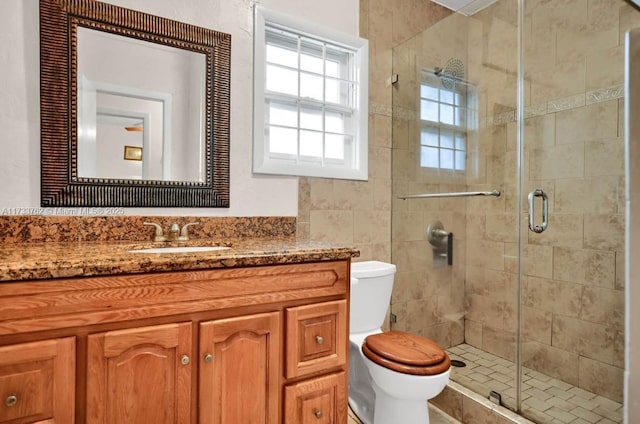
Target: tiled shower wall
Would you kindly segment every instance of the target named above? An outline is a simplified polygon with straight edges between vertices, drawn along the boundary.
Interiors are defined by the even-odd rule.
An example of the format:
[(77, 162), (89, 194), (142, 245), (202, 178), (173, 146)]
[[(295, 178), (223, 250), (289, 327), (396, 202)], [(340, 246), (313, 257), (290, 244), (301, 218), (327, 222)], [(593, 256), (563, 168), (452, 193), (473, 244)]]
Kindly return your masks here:
[[(393, 259), (399, 268), (391, 309), (399, 317), (395, 328), (421, 333), (447, 346), (465, 342), (513, 361), (516, 354), (515, 335), (517, 327), (517, 150), (516, 139), (517, 71), (517, 0), (502, 0), (470, 17), (450, 16), (394, 50), (394, 69), (400, 80), (394, 87), (393, 148)], [(597, 394), (621, 402), (624, 341), (623, 245), (624, 241), (623, 56), (623, 31), (640, 23), (638, 11), (619, 0), (572, 0), (560, 2), (527, 0), (524, 30), (525, 56), (525, 151), (523, 165), (523, 273), (524, 365)], [(467, 78), (476, 83), (473, 92), (478, 111), (477, 128), (470, 128), (466, 175), (428, 172), (418, 166), (418, 77), (420, 69), (442, 67), (450, 57), (461, 59), (467, 67)], [(436, 268), (424, 232), (427, 225), (437, 218), (455, 235), (454, 267)], [(526, 230), (526, 193), (538, 187), (550, 195), (550, 228), (539, 236)], [(397, 200), (396, 196), (409, 193), (501, 189), (501, 198), (472, 198), (465, 200)]]
[[(633, 25), (640, 25), (640, 13), (622, 1), (569, 0), (561, 2), (526, 1), (525, 34), (525, 113), (523, 179), (525, 194), (534, 188), (542, 188), (549, 194), (550, 229), (541, 234), (533, 234), (526, 229), (526, 206), (523, 201), (523, 273), (524, 365), (535, 370), (618, 402), (622, 401), (624, 357), (624, 225), (623, 56), (624, 32)], [(516, 300), (516, 203), (515, 194), (516, 162), (515, 85), (507, 84), (503, 95), (487, 96), (487, 116), (481, 120), (480, 145), (477, 157), (470, 155), (470, 160), (480, 160), (487, 171), (469, 180), (469, 190), (502, 185), (505, 196), (501, 201), (481, 204), (481, 199), (469, 200), (467, 211), (467, 250), (465, 339), (467, 343), (510, 360), (515, 360)], [(492, 32), (485, 29), (495, 23), (495, 8), (501, 8), (503, 17), (514, 14), (513, 6), (503, 1), (473, 17), (483, 27), (483, 43)], [(496, 68), (490, 58), (484, 57), (480, 63)], [(503, 68), (510, 75), (516, 62), (512, 62)]]
[[(465, 191), (466, 179), (464, 173), (455, 173), (424, 168), (420, 167), (420, 131), (418, 121), (419, 100), (418, 96), (421, 70), (444, 66), (447, 61), (454, 57), (466, 63), (468, 47), (467, 18), (460, 15), (452, 15), (394, 49), (393, 58), (394, 73), (398, 75), (398, 80), (393, 89), (393, 128), (392, 203), (393, 207), (392, 228), (392, 260), (398, 266), (390, 310), (398, 317), (393, 329), (420, 334), (436, 341), (445, 348), (464, 342), (464, 281), (466, 246), (465, 199), (398, 199), (399, 196), (414, 194)], [(437, 221), (441, 222), (447, 232), (453, 232), (453, 265), (449, 266), (434, 254), (434, 249), (427, 241), (426, 230), (429, 225)]]

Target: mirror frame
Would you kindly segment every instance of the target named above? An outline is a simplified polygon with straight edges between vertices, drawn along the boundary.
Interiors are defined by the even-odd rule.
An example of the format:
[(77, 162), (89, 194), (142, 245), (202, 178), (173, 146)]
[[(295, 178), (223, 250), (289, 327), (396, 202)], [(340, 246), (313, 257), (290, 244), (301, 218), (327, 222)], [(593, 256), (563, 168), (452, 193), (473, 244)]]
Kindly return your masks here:
[[(41, 132), (41, 206), (85, 206), (156, 207), (229, 207), (230, 93), (230, 69), (231, 35), (93, 0), (40, 0)], [(199, 182), (89, 178), (78, 177), (77, 166), (78, 157), (77, 112), (77, 27), (79, 26), (206, 54), (206, 132), (205, 182)]]

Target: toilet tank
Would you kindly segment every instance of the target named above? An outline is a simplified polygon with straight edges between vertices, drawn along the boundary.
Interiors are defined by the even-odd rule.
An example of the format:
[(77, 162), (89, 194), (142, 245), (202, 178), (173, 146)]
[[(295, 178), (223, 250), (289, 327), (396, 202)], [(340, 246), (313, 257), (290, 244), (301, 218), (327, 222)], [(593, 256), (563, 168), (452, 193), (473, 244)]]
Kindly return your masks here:
[(351, 333), (360, 333), (379, 330), (382, 326), (390, 302), (396, 266), (392, 264), (377, 261), (351, 263), (350, 332)]

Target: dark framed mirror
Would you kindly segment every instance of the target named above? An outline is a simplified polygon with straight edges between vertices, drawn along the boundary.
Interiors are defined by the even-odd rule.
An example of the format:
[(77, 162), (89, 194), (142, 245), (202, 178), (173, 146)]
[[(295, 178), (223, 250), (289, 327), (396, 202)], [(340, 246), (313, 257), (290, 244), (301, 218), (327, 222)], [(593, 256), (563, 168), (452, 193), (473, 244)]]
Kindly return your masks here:
[(230, 35), (212, 30), (92, 0), (40, 0), (41, 86), (41, 206), (195, 207), (229, 207)]

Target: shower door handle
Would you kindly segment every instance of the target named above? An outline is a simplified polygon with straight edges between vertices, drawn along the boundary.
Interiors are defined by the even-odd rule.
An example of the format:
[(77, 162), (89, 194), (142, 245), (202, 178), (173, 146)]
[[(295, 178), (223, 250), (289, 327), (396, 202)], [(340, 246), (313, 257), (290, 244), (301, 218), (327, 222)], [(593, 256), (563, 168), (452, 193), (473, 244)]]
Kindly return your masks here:
[[(529, 214), (529, 229), (533, 232), (537, 233), (541, 233), (547, 229), (548, 225), (548, 196), (543, 190), (538, 188), (530, 192), (528, 196)], [(535, 216), (534, 201), (535, 197), (542, 197), (543, 203), (543, 213), (542, 222), (539, 226), (535, 224)]]

